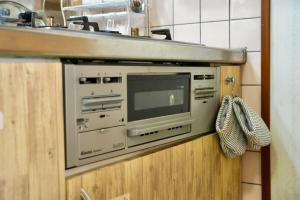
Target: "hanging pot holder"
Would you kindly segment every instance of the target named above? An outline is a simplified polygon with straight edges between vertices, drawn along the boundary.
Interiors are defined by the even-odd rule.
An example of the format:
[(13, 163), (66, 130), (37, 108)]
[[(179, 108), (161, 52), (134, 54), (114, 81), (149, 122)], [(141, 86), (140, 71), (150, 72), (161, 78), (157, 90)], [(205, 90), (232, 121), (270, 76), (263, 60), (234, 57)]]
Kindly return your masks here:
[(242, 129), (247, 139), (248, 144), (251, 149), (255, 150), (259, 150), (261, 147), (269, 145), (271, 142), (271, 136), (270, 132), (268, 128), (260, 116), (240, 98), (236, 96), (233, 100), (233, 105), (234, 111), (240, 126)]
[(233, 107), (233, 101), (231, 96), (225, 96), (223, 99), (222, 104), (218, 113), (218, 114), (216, 122), (216, 130), (220, 139), (220, 144), (223, 151), (226, 156), (230, 158), (234, 158), (235, 157), (243, 154), (246, 150), (246, 139), (242, 131), (234, 114)]

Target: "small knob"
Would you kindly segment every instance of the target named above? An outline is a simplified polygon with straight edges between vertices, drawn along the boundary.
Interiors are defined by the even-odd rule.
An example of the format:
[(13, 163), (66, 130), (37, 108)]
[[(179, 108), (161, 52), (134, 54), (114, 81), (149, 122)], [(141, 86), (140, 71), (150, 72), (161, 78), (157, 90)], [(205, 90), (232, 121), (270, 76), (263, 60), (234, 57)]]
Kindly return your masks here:
[(88, 80), (84, 77), (82, 77), (79, 79), (80, 83), (84, 83)]
[(78, 130), (80, 131), (84, 131), (82, 130), (84, 129), (82, 125), (80, 125), (79, 127), (78, 125)]
[(104, 77), (103, 80), (104, 83), (107, 83), (111, 81), (111, 78), (109, 77)]

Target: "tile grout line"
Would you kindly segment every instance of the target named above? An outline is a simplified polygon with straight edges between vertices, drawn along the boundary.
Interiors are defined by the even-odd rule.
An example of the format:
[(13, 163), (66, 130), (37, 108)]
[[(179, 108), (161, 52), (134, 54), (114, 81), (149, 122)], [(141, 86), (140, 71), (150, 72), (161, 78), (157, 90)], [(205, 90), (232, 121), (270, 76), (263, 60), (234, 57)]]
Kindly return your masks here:
[[(177, 23), (173, 22), (172, 24), (164, 24), (152, 26), (150, 27), (152, 28), (165, 26), (182, 25), (196, 24), (215, 23), (219, 22), (236, 21), (242, 20), (253, 19), (258, 19), (262, 17), (255, 17), (253, 18), (247, 18), (233, 19), (229, 18), (229, 20), (225, 19), (227, 20), (218, 20), (208, 21), (204, 21), (202, 22), (200, 17), (200, 21), (191, 22), (183, 23)], [(173, 12), (172, 16), (173, 14), (173, 20), (171, 21), (174, 21), (174, 16), (175, 16)], [(258, 51), (254, 51), (252, 52), (256, 52)]]
[(161, 27), (166, 26), (174, 26), (172, 25), (177, 26), (181, 26), (193, 24), (200, 24), (200, 22), (191, 22), (189, 23), (174, 24), (168, 24), (156, 26), (151, 26), (151, 28)]
[(150, 15), (150, 3), (151, 3), (153, 2), (149, 2), (152, 0), (147, 0), (147, 24), (148, 22), (147, 31), (147, 35), (150, 36), (150, 31), (151, 33), (150, 26), (151, 28)]
[(202, 0), (199, 0), (199, 19), (200, 23), (199, 21), (200, 35), (200, 44), (202, 44), (202, 27), (201, 23), (202, 19), (201, 15), (202, 11)]
[(229, 39), (229, 44), (228, 45), (230, 49), (231, 47), (231, 0), (229, 0), (229, 21), (228, 19), (229, 27), (229, 37), (228, 35)]
[(200, 23), (198, 20), (197, 22), (193, 22), (183, 23), (173, 24), (175, 25), (179, 25), (177, 26), (184, 25), (196, 24), (200, 24)]
[[(209, 23), (215, 23), (220, 22), (235, 21), (243, 20), (254, 19), (258, 19), (261, 17), (248, 18), (232, 19), (231, 18), (222, 20), (217, 20), (205, 21), (201, 21), (201, 15), (200, 17), (200, 21), (189, 22), (183, 23), (175, 23), (175, 22), (172, 24), (167, 25), (169, 24), (164, 25), (152, 26), (153, 27), (167, 26), (176, 25), (181, 25), (196, 24), (200, 23), (200, 24), (204, 23), (202, 24)], [(200, 9), (201, 11), (201, 8)]]
[(211, 23), (224, 22), (229, 21), (229, 17), (228, 19), (217, 20), (203, 21), (199, 22), (204, 24), (207, 23)]
[(175, 19), (175, 7), (174, 3), (175, 5), (174, 0), (172, 0), (172, 26), (173, 36), (172, 40), (175, 40), (175, 25), (174, 27)]
[(250, 17), (240, 18), (236, 18), (230, 20), (234, 21), (245, 20), (255, 19), (259, 19), (262, 17), (258, 16), (260, 17)]

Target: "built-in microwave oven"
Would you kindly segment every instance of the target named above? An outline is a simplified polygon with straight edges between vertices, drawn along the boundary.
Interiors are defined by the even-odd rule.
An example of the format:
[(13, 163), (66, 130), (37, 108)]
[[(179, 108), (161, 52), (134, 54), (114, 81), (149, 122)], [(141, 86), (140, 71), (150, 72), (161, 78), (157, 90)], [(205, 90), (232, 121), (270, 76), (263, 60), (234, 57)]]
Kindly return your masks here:
[(146, 65), (137, 66), (107, 65), (87, 65), (65, 64), (65, 109), (66, 131), (65, 137), (66, 145), (66, 167), (70, 168), (91, 163), (164, 144), (214, 131), (214, 124), (220, 100), (219, 77), (219, 67), (150, 66)]
[(127, 95), (128, 103), (127, 101), (128, 113), (128, 122), (136, 121), (141, 120), (171, 115), (190, 112), (190, 73), (174, 73), (172, 74), (150, 74), (134, 75), (132, 74), (127, 76)]

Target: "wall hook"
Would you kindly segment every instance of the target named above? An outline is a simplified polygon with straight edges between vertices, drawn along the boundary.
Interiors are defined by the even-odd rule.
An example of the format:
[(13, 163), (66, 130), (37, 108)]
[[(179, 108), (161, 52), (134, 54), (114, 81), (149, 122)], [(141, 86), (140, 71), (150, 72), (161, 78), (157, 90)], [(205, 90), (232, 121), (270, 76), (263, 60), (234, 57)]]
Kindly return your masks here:
[(230, 85), (232, 85), (231, 91), (231, 95), (233, 96), (237, 96), (234, 94), (235, 85), (236, 81), (235, 82), (235, 77), (231, 76), (229, 76), (225, 78), (225, 84), (229, 86)]

